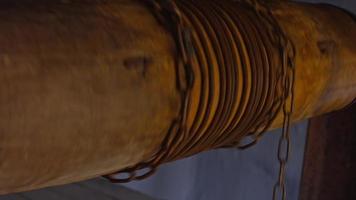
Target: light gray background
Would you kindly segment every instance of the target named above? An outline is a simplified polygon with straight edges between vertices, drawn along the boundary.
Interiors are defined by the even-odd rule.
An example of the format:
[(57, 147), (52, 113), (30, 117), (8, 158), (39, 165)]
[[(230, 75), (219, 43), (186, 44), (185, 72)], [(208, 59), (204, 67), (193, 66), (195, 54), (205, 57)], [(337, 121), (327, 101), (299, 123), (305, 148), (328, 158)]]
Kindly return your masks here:
[[(279, 130), (266, 133), (262, 140), (255, 146), (249, 149), (242, 151), (234, 149), (223, 149), (207, 152), (182, 160), (167, 164), (161, 167), (155, 175), (143, 181), (130, 183), (124, 185), (140, 191), (157, 198), (171, 200), (258, 200), (271, 199), (272, 193), (272, 188), (277, 179), (278, 167), (277, 156), (276, 158), (278, 141), (280, 134)], [(299, 192), (299, 185), (302, 166), (304, 147), (306, 135), (307, 122), (302, 122), (292, 127), (292, 153), (288, 165), (287, 180), (287, 184), (289, 200), (297, 200)]]
[(0, 195), (0, 200), (157, 200), (141, 193), (134, 191), (128, 189), (121, 186), (117, 186), (102, 178), (99, 178), (91, 180), (85, 181), (79, 183), (69, 184), (61, 186), (52, 187), (38, 190), (19, 193), (6, 195)]

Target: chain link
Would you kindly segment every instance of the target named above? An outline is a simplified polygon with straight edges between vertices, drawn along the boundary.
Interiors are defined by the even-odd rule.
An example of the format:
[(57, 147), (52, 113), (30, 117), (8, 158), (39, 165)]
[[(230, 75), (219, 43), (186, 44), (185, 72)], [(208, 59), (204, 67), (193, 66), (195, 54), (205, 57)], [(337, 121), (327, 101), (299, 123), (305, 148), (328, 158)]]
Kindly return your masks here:
[(277, 42), (281, 54), (282, 64), (282, 68), (284, 71), (285, 76), (284, 77), (283, 103), (282, 107), (283, 111), (283, 122), (282, 131), (281, 135), (279, 139), (278, 146), (277, 156), (279, 164), (279, 169), (278, 178), (273, 188), (273, 194), (272, 199), (275, 200), (281, 199), (286, 200), (287, 198), (286, 181), (287, 162), (288, 162), (291, 150), (290, 127), (291, 120), (294, 104), (294, 90), (295, 68), (295, 48), (291, 40), (289, 40), (281, 29), (278, 23), (273, 16), (272, 12), (268, 8), (268, 6), (263, 4), (260, 0), (239, 0), (251, 5), (252, 5), (258, 14), (265, 18), (271, 26), (270, 35), (271, 39)]
[[(280, 166), (279, 167), (279, 172), (278, 179), (274, 186), (273, 191), (273, 200), (277, 200), (280, 196), (284, 200), (287, 198), (286, 183), (286, 169), (287, 163), (289, 159), (291, 150), (290, 127), (292, 114), (294, 107), (294, 90), (295, 68), (295, 50), (293, 44), (284, 35), (284, 43), (281, 44), (283, 53), (283, 64), (287, 74), (285, 81), (285, 88), (284, 95), (285, 99), (283, 105), (283, 121), (282, 132), (279, 141), (278, 146), (278, 150), (277, 155)], [(279, 195), (277, 194), (279, 190)]]
[[(184, 68), (184, 72), (180, 73), (178, 68), (177, 74), (185, 74), (184, 78), (177, 78), (177, 87), (181, 94), (183, 104), (180, 116), (182, 118), (175, 119), (169, 132), (166, 138), (163, 142), (162, 148), (155, 154), (151, 160), (119, 172), (126, 173), (130, 176), (125, 179), (116, 179), (111, 175), (107, 176), (112, 182), (125, 182), (133, 180), (139, 180), (145, 178), (153, 173), (160, 163), (166, 159), (167, 154), (171, 153), (169, 149), (174, 145), (176, 146), (180, 144), (172, 144), (177, 142), (181, 135), (186, 134), (185, 127), (187, 112), (189, 110), (188, 101), (194, 80), (194, 75), (191, 68), (191, 61), (194, 54), (194, 48), (191, 40), (192, 34), (190, 29), (182, 23), (182, 18), (181, 13), (174, 1), (170, 0), (148, 0), (146, 1), (155, 12), (156, 16), (171, 32), (176, 40), (178, 51), (177, 53)], [(259, 18), (258, 20), (263, 20), (268, 29), (268, 36), (271, 41), (279, 50), (282, 64), (281, 69), (279, 83), (281, 97), (280, 98), (283, 115), (283, 124), (282, 133), (278, 145), (277, 157), (280, 164), (278, 178), (273, 188), (273, 200), (281, 199), (285, 200), (287, 196), (285, 180), (286, 178), (286, 166), (289, 159), (290, 151), (290, 124), (293, 110), (294, 100), (295, 58), (295, 51), (293, 43), (287, 38), (277, 22), (268, 6), (260, 2), (260, 0), (234, 0), (236, 1), (243, 2), (253, 7)], [(149, 168), (147, 173), (140, 176), (136, 176), (136, 172), (141, 169)], [(245, 147), (249, 147), (255, 144), (263, 133), (258, 133), (255, 137), (255, 141)]]

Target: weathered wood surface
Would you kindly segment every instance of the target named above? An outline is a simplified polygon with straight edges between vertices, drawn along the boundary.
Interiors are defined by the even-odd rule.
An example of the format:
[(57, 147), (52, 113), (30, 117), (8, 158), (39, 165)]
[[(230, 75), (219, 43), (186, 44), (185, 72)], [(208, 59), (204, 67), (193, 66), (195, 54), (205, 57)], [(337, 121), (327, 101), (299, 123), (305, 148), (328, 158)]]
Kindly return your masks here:
[(151, 155), (160, 144), (180, 106), (180, 98), (175, 88), (174, 44), (169, 35), (158, 23), (152, 14), (141, 4), (136, 1), (127, 0), (103, 1), (45, 1), (23, 1), (0, 1), (0, 160), (0, 194), (32, 189), (47, 186), (68, 183), (98, 176), (112, 172), (126, 166), (134, 164)]
[[(356, 20), (352, 18), (350, 14), (336, 7), (329, 5), (311, 4), (294, 2), (278, 3), (273, 8), (273, 12), (285, 32), (293, 42), (296, 48), (296, 71), (295, 94), (295, 107), (293, 117), (294, 121), (296, 121), (340, 109), (349, 104), (356, 98), (356, 81), (355, 77), (356, 71)], [(279, 127), (282, 120), (282, 112), (274, 122), (274, 126)]]
[[(157, 150), (180, 106), (180, 100), (176, 87), (176, 73), (174, 65), (175, 47), (172, 37), (159, 24), (148, 9), (136, 0), (77, 1), (5, 0), (0, 2), (0, 131), (0, 193), (8, 193), (74, 182), (110, 173), (147, 159)], [(348, 15), (336, 9), (292, 3), (281, 3), (275, 7), (274, 13), (289, 37), (297, 44), (296, 102), (294, 120), (298, 120), (338, 109), (349, 103), (356, 95), (355, 79), (356, 53), (356, 23)], [(274, 127), (280, 126), (282, 117), (278, 117), (274, 123)]]

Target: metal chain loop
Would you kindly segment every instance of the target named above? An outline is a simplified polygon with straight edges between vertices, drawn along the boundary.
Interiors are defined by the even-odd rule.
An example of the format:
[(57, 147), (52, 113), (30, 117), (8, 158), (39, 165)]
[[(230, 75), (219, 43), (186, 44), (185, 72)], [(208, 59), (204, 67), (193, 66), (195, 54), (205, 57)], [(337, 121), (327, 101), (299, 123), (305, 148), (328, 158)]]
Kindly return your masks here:
[[(176, 73), (177, 89), (180, 93), (182, 105), (179, 116), (175, 119), (173, 121), (167, 135), (162, 143), (162, 146), (158, 152), (149, 161), (140, 163), (136, 165), (105, 176), (104, 177), (114, 183), (126, 183), (135, 180), (142, 180), (154, 174), (159, 165), (164, 161), (170, 152), (168, 147), (182, 138), (178, 136), (185, 133), (185, 121), (187, 111), (189, 108), (188, 103), (192, 86), (194, 81), (194, 75), (191, 68), (191, 59), (194, 53), (194, 49), (191, 40), (191, 32), (189, 28), (183, 26), (181, 19), (181, 14), (174, 1), (170, 0), (143, 0), (153, 11), (160, 23), (167, 27), (176, 40), (177, 48), (178, 50), (177, 55), (178, 59), (176, 61)], [(123, 174), (127, 174), (127, 178), (120, 178), (117, 176)], [(147, 169), (145, 173), (138, 175), (139, 171)], [(182, 73), (182, 65), (184, 70)], [(181, 77), (183, 73), (183, 77)]]
[[(147, 5), (151, 8), (159, 21), (172, 35), (176, 41), (177, 55), (176, 65), (177, 83), (177, 89), (180, 94), (182, 103), (180, 113), (173, 121), (167, 135), (162, 143), (161, 147), (149, 160), (118, 172), (128, 174), (127, 178), (115, 178), (115, 175), (108, 175), (107, 178), (114, 182), (127, 182), (133, 180), (140, 180), (153, 174), (160, 164), (193, 154), (210, 148), (229, 147), (238, 147), (242, 149), (252, 146), (257, 143), (278, 113), (282, 110), (284, 118), (282, 132), (278, 145), (279, 177), (273, 188), (273, 200), (277, 200), (279, 195), (284, 200), (287, 193), (285, 184), (286, 168), (290, 151), (290, 123), (293, 111), (294, 97), (295, 55), (294, 45), (283, 32), (268, 6), (257, 0), (235, 0), (248, 9), (253, 10), (253, 17), (258, 17), (258, 23), (250, 19), (250, 11), (238, 17), (233, 8), (228, 8), (232, 1), (226, 6), (215, 1), (209, 2), (194, 0), (180, 0), (176, 2), (172, 0), (146, 0)], [(203, 124), (193, 124), (196, 126), (193, 132), (189, 132), (187, 125), (187, 118), (190, 107), (191, 93), (195, 80), (193, 69), (193, 65), (200, 70), (211, 70), (207, 73), (213, 73), (213, 64), (207, 62), (215, 59), (215, 67), (219, 68), (219, 83), (222, 90), (229, 90), (230, 94), (226, 91), (222, 91), (219, 97), (216, 112), (213, 119), (208, 123), (208, 119), (203, 119)], [(249, 90), (249, 96), (242, 100), (244, 108), (234, 113), (230, 110), (236, 99), (236, 74), (230, 75), (240, 66), (248, 68), (250, 74), (242, 69), (243, 84), (253, 80), (257, 86), (253, 89), (243, 88), (243, 92)], [(267, 61), (258, 61), (269, 55), (279, 58), (278, 64), (271, 64)], [(243, 145), (239, 143), (243, 136), (249, 136), (253, 139), (251, 143)], [(212, 85), (214, 79), (210, 74), (205, 81)], [(193, 60), (198, 60), (206, 64), (203, 66), (196, 66)], [(278, 50), (279, 56), (267, 51), (273, 48)], [(264, 47), (250, 43), (253, 38), (259, 40), (258, 44)], [(207, 99), (207, 103), (211, 111), (212, 100)], [(207, 10), (199, 11), (200, 6), (207, 6)], [(242, 19), (250, 20), (251, 24), (247, 25)], [(241, 65), (236, 64), (238, 59), (244, 60)], [(239, 115), (249, 115), (244, 119), (240, 119)], [(238, 128), (243, 129), (237, 131), (237, 135), (231, 134)], [(238, 39), (230, 36), (235, 34), (240, 35)], [(264, 31), (265, 35), (258, 32), (259, 28)], [(222, 29), (220, 33), (215, 33), (217, 28)], [(261, 98), (266, 102), (260, 104)], [(205, 112), (203, 117), (209, 117)], [(248, 31), (255, 31), (248, 35)], [(140, 174), (142, 169), (146, 173)], [(234, 47), (239, 49), (233, 52)], [(239, 11), (244, 12), (240, 6)], [(244, 45), (245, 42), (252, 46)], [(219, 17), (219, 13), (225, 15)], [(266, 72), (272, 71), (272, 75)], [(212, 98), (211, 95), (205, 98)], [(201, 131), (201, 127), (206, 128)], [(262, 90), (271, 90), (267, 92)], [(248, 75), (251, 79), (246, 78)]]
[[(283, 97), (284, 97), (282, 109), (283, 109), (283, 121), (282, 132), (278, 143), (278, 147), (277, 156), (279, 163), (279, 169), (278, 178), (273, 188), (273, 200), (277, 200), (279, 196), (282, 200), (286, 200), (287, 196), (286, 186), (285, 182), (286, 176), (286, 166), (289, 159), (291, 149), (290, 146), (291, 145), (290, 138), (290, 128), (291, 120), (294, 104), (294, 90), (295, 68), (295, 48), (292, 42), (287, 38), (277, 22), (274, 18), (273, 15), (266, 5), (265, 5), (259, 0), (240, 0), (252, 6), (260, 16), (263, 20), (263, 17), (270, 25), (270, 38), (274, 41), (279, 45), (281, 54), (282, 62), (282, 67), (285, 71), (286, 77), (285, 75), (284, 86)], [(258, 137), (256, 140), (249, 144), (242, 147), (244, 148), (252, 146), (257, 143)]]

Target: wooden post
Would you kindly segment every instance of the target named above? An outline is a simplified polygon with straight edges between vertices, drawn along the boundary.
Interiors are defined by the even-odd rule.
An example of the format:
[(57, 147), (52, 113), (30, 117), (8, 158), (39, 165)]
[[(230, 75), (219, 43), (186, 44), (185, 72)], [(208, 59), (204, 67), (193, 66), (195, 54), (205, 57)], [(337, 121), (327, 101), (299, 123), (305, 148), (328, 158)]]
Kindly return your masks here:
[(315, 200), (322, 199), (326, 200), (339, 199), (353, 199), (356, 197), (355, 184), (355, 179), (356, 175), (355, 171), (356, 163), (355, 151), (356, 137), (356, 104), (347, 109), (314, 118), (310, 120), (307, 142), (304, 161), (303, 174), (301, 182), (301, 187), (300, 200)]

